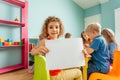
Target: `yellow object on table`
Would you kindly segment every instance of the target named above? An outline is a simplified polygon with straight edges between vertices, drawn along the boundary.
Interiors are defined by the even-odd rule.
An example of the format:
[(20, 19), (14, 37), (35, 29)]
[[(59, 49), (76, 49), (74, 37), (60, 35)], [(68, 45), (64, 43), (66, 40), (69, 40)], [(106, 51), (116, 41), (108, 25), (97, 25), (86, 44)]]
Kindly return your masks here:
[(87, 55), (87, 57), (85, 57), (85, 66), (82, 66), (83, 72), (83, 80), (87, 80), (87, 74), (88, 62), (91, 58), (91, 55)]

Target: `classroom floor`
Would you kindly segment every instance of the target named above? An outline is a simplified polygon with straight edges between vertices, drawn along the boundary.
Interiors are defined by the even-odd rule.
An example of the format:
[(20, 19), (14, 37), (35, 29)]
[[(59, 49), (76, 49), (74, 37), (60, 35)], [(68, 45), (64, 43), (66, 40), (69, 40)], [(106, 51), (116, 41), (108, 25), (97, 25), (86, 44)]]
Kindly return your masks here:
[(20, 69), (22, 70), (18, 70), (6, 73), (2, 74), (0, 74), (0, 80), (33, 80), (33, 74), (28, 73), (28, 69)]

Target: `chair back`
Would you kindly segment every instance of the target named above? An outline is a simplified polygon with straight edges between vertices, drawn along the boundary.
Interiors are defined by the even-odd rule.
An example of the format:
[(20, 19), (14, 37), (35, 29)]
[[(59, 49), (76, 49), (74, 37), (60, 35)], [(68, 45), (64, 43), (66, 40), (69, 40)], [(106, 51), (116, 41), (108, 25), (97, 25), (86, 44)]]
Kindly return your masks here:
[(113, 66), (111, 72), (110, 70), (110, 74), (114, 74), (116, 76), (120, 76), (120, 50), (115, 50), (114, 53), (113, 62)]
[(46, 60), (44, 56), (40, 55), (35, 55), (34, 58), (35, 58), (34, 69), (34, 80), (50, 80), (49, 72), (46, 68)]

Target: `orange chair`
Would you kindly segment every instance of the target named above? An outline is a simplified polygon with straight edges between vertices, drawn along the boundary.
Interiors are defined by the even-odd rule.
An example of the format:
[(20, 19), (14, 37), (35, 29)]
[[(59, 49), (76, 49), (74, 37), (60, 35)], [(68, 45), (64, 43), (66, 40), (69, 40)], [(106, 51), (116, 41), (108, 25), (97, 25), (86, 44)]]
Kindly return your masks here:
[(93, 73), (90, 75), (89, 80), (120, 80), (120, 50), (115, 50), (114, 55), (113, 63), (113, 67), (112, 68), (108, 74), (96, 73), (98, 72)]

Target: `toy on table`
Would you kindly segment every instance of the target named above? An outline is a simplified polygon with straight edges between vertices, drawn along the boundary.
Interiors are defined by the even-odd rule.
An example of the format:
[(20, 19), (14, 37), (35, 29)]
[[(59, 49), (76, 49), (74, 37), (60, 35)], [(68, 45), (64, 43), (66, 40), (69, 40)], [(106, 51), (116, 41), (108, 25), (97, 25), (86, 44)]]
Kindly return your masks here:
[(4, 42), (6, 41), (2, 38), (0, 38), (0, 46), (3, 46), (3, 42)]
[(13, 39), (9, 38), (6, 40), (7, 44), (8, 45), (12, 45), (13, 41)]
[(20, 22), (18, 18), (15, 18), (14, 21), (16, 22)]
[(5, 46), (18, 45), (23, 45), (23, 42), (21, 41), (14, 41), (13, 43), (13, 39), (9, 38), (6, 40), (5, 40), (1, 38), (0, 39), (0, 46)]

